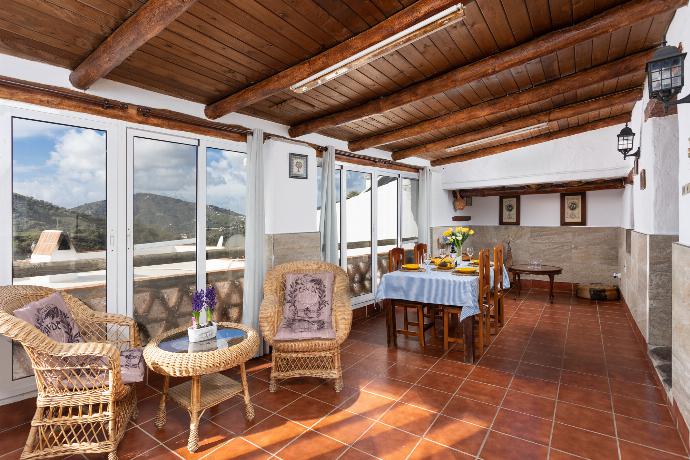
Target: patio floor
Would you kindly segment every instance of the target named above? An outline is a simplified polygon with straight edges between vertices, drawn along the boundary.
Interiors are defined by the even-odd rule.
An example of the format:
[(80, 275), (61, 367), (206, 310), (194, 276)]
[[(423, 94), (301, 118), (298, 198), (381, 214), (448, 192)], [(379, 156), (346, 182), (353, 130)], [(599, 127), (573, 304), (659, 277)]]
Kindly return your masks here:
[[(327, 458), (414, 458), (557, 459), (580, 458), (613, 459), (675, 459), (688, 457), (660, 390), (656, 385), (621, 303), (596, 303), (558, 294), (554, 305), (546, 304), (547, 292), (532, 289), (517, 300), (510, 294), (507, 306), (508, 321), (476, 366), (462, 364), (462, 350), (443, 351), (434, 345), (421, 354), (415, 339), (400, 337), (397, 351), (385, 348), (385, 324), (381, 316), (356, 324), (343, 352), (345, 389), (337, 395), (329, 384), (310, 379), (288, 381), (274, 394), (267, 392), (270, 362), (259, 358), (249, 363), (249, 382), (257, 415), (253, 423), (245, 423), (241, 402), (238, 398), (205, 413), (200, 428), (200, 449), (194, 456), (186, 450), (189, 416), (171, 402), (166, 426), (159, 431), (153, 425), (160, 379), (154, 379), (139, 389), (139, 418), (120, 444), (119, 458), (273, 458), (300, 459)], [(30, 399), (0, 408), (0, 459), (19, 458), (35, 403)]]

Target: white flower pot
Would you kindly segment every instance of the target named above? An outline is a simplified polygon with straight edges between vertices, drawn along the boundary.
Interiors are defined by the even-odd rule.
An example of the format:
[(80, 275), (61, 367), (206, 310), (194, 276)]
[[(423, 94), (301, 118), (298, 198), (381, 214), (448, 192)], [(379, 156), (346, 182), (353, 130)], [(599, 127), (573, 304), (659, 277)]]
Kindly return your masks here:
[(190, 343), (200, 342), (211, 339), (216, 337), (217, 331), (217, 324), (214, 322), (203, 326), (199, 328), (188, 328), (188, 335)]

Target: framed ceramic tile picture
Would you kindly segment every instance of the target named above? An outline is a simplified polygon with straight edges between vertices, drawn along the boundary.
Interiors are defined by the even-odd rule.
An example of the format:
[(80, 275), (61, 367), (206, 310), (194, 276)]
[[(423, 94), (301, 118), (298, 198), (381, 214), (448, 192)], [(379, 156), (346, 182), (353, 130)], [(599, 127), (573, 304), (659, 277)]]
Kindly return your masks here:
[(561, 193), (560, 207), (561, 223), (562, 226), (582, 226), (586, 225), (586, 192), (581, 192), (579, 193)]
[(297, 179), (308, 179), (308, 155), (304, 154), (292, 153), (292, 151), (289, 155), (289, 177)]
[(520, 225), (520, 195), (514, 196), (501, 196), (499, 199), (500, 202), (499, 225)]

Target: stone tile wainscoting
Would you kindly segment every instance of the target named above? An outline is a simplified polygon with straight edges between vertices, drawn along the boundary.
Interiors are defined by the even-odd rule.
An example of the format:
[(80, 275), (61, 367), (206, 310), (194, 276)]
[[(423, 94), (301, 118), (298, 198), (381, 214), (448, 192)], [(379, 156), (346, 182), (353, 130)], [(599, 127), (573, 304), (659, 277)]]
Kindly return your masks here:
[[(573, 283), (606, 282), (617, 285), (617, 280), (612, 278), (612, 274), (619, 271), (618, 249), (620, 228), (614, 227), (537, 227), (515, 226), (471, 226), (477, 232), (465, 244), (474, 247), (476, 252), (481, 248), (492, 247), (500, 242), (509, 241), (512, 250), (513, 264), (529, 263), (532, 259), (537, 258), (544, 264), (561, 266), (564, 273), (556, 277), (556, 290), (573, 292)], [(438, 253), (437, 241), (447, 227), (435, 227), (432, 232), (433, 252)], [(544, 281), (543, 277), (537, 277), (537, 281)], [(529, 280), (529, 276), (522, 282)]]
[(672, 364), (673, 370), (672, 383), (672, 396), (673, 400), (672, 411), (682, 438), (686, 445), (690, 445), (690, 436), (686, 422), (690, 420), (690, 247), (676, 242), (672, 249), (673, 270), (672, 281), (672, 312), (673, 316), (672, 329)]

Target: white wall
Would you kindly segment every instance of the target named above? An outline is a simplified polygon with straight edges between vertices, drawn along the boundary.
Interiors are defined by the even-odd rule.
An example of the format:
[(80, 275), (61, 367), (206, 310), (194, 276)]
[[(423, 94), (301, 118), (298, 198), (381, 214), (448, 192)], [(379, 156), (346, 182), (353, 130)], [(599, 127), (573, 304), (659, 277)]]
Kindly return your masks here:
[[(624, 190), (605, 190), (587, 192), (587, 227), (618, 227), (622, 225), (623, 214), (622, 216)], [(560, 226), (560, 194), (522, 195), (520, 207), (521, 211), (520, 222), (521, 226), (542, 226), (555, 227)], [(499, 197), (493, 196), (490, 197), (474, 197), (472, 206), (467, 207), (462, 211), (458, 212), (458, 215), (471, 215), (470, 225), (499, 225)]]
[[(679, 197), (678, 208), (678, 228), (679, 240), (682, 244), (690, 246), (690, 193), (682, 197), (681, 192), (682, 186), (690, 182), (690, 157), (688, 153), (690, 146), (690, 104), (682, 104), (677, 106), (679, 131), (678, 142), (678, 174), (677, 193)], [(677, 10), (666, 37), (669, 44), (677, 46), (680, 42), (686, 52), (690, 43), (690, 7), (687, 6)], [(682, 93), (677, 97), (681, 98), (690, 94), (690, 80), (687, 76), (690, 72), (690, 58), (686, 58), (685, 65), (685, 84)]]

